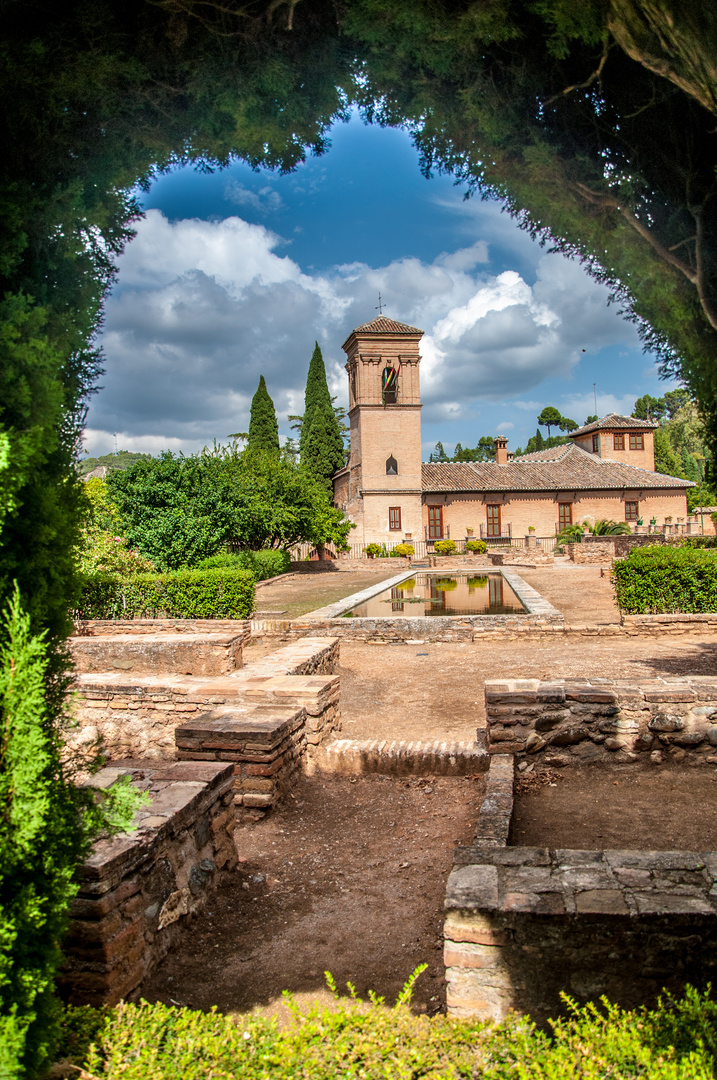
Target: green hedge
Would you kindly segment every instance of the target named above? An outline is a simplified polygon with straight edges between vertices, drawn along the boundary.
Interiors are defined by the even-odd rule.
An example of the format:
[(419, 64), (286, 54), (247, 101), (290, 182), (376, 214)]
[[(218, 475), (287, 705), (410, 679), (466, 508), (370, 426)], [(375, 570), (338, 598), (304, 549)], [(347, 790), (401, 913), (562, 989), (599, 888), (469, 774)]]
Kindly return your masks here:
[(289, 553), (285, 551), (272, 549), (262, 549), (255, 551), (245, 551), (234, 553), (224, 552), (205, 559), (197, 565), (197, 569), (225, 568), (230, 569), (244, 569), (251, 570), (257, 581), (266, 580), (289, 571), (291, 566), (291, 559)]
[(585, 1080), (648, 1078), (655, 1080), (706, 1080), (715, 1076), (715, 1047), (717, 1043), (717, 1006), (708, 997), (688, 988), (683, 999), (666, 998), (653, 1010), (626, 1011), (612, 1005), (577, 1007), (568, 1001), (568, 1018), (552, 1023), (552, 1036), (536, 1029), (527, 1018), (514, 1016), (498, 1025), (436, 1016), (432, 1018), (414, 1016), (403, 1004), (389, 1009), (376, 998), (371, 1006), (339, 1000), (333, 1009), (317, 1008), (302, 1014), (291, 1004), (295, 1023), (280, 1030), (275, 1021), (256, 1016), (231, 1018), (216, 1012), (206, 1013), (159, 1004), (125, 1004), (100, 1012), (86, 1008), (67, 1010), (63, 1056), (87, 1071), (82, 1075), (111, 1080), (207, 1080), (211, 1078), (251, 1080), (394, 1080), (557, 1080), (578, 1076)]
[(251, 571), (244, 569), (218, 569), (190, 570), (164, 574), (145, 574), (128, 577), (106, 574), (85, 577), (76, 617), (85, 619), (172, 618), (228, 618), (241, 619), (249, 617), (254, 609), (255, 579)]
[(717, 611), (717, 552), (688, 547), (649, 546), (633, 550), (628, 557), (615, 563), (613, 570), (613, 580), (617, 603), (623, 612), (633, 614), (656, 613), (696, 613)]

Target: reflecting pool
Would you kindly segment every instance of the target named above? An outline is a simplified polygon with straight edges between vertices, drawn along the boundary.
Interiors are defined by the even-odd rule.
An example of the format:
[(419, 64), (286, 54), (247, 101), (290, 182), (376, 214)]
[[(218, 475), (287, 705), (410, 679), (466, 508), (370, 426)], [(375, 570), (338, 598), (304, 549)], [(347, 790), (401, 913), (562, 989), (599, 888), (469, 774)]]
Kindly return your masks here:
[(438, 573), (420, 573), (378, 594), (345, 613), (343, 617), (361, 617), (378, 618), (404, 615), (409, 617), (523, 614), (528, 611), (501, 574), (493, 573), (482, 575), (467, 572), (444, 574)]

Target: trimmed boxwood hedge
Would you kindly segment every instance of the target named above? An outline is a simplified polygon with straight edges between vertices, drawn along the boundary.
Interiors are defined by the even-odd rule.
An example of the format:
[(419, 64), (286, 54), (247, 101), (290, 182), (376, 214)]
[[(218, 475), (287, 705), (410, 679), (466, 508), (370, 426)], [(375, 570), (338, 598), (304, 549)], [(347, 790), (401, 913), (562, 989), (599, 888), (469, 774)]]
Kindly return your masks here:
[(614, 563), (612, 578), (618, 605), (623, 612), (631, 614), (690, 613), (717, 612), (717, 552), (690, 547), (648, 546), (634, 550), (624, 559)]
[(180, 618), (222, 618), (241, 619), (248, 618), (254, 609), (255, 577), (249, 569), (218, 569), (191, 570), (162, 574), (144, 574), (128, 577), (106, 574), (99, 574), (85, 578), (78, 607), (74, 615), (81, 619)]
[(291, 558), (288, 552), (276, 549), (261, 549), (254, 551), (248, 550), (234, 553), (224, 552), (207, 558), (198, 564), (197, 569), (220, 568), (246, 569), (251, 571), (257, 581), (266, 580), (289, 571), (291, 564)]
[(717, 1040), (717, 1009), (710, 997), (688, 988), (683, 999), (666, 998), (653, 1010), (628, 1011), (606, 1003), (579, 1008), (567, 999), (568, 1018), (551, 1022), (552, 1035), (539, 1030), (525, 1017), (512, 1016), (498, 1025), (436, 1016), (429, 1018), (413, 1015), (403, 1003), (389, 1009), (376, 997), (371, 1005), (339, 999), (333, 1008), (315, 1008), (303, 1014), (287, 999), (295, 1017), (292, 1026), (280, 1029), (275, 1021), (258, 1016), (232, 1017), (160, 1004), (124, 1004), (102, 1011), (85, 1008), (67, 1010), (61, 1057), (84, 1070), (81, 1076), (114, 1080), (337, 1080), (557, 1080), (578, 1076), (584, 1080), (647, 1078), (651, 1080), (707, 1080), (714, 1077)]

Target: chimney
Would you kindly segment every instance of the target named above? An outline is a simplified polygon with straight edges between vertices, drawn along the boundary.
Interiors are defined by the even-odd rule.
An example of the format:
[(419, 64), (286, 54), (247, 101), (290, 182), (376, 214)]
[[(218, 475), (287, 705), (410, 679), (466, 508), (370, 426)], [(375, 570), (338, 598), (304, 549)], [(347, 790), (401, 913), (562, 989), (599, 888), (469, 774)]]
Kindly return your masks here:
[(504, 465), (508, 463), (508, 453), (507, 451), (508, 439), (501, 436), (494, 437), (495, 455), (495, 462), (499, 465)]

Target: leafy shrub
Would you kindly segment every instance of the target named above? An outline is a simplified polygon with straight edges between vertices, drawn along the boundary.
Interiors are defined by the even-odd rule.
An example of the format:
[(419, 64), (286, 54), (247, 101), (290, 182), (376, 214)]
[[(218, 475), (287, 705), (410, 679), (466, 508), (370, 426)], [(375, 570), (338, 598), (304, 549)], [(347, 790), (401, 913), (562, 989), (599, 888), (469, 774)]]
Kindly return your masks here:
[(437, 553), (445, 555), (451, 555), (455, 553), (457, 549), (457, 544), (452, 540), (447, 539), (436, 541), (434, 549)]
[(61, 960), (60, 943), (68, 922), (69, 906), (76, 891), (75, 866), (99, 831), (120, 831), (128, 826), (143, 795), (123, 784), (119, 791), (108, 790), (99, 800), (89, 788), (72, 784), (72, 762), (62, 750), (56, 727), (61, 709), (48, 693), (48, 652), (42, 635), (31, 636), (29, 617), (22, 611), (17, 588), (0, 626), (0, 722), (3, 733), (0, 749), (0, 1077), (14, 1080), (44, 1071), (57, 1034), (59, 1007), (54, 994), (54, 976)]
[(392, 554), (396, 556), (407, 557), (412, 557), (415, 553), (415, 549), (413, 545), (404, 543), (401, 543), (394, 546)]
[(104, 530), (93, 528), (82, 529), (81, 539), (78, 549), (78, 568), (81, 574), (110, 573), (125, 576), (151, 572), (155, 569), (153, 563), (135, 550), (130, 549), (125, 538)]
[(250, 569), (257, 581), (268, 579), (290, 571), (291, 557), (286, 551), (271, 549), (262, 549), (257, 551), (223, 552), (205, 559), (199, 563), (196, 569)]
[(612, 576), (617, 602), (622, 611), (633, 614), (652, 613), (691, 613), (717, 611), (717, 553), (684, 546), (676, 547), (659, 545), (634, 549), (627, 558), (615, 562)]
[(255, 577), (251, 571), (244, 569), (218, 569), (178, 571), (172, 574), (144, 574), (129, 578), (106, 574), (93, 575), (85, 579), (76, 616), (87, 619), (140, 618), (226, 618), (241, 619), (249, 617), (254, 608)]
[(364, 553), (370, 558), (374, 558), (380, 555), (381, 551), (380, 545), (376, 543), (370, 543), (363, 548)]
[(713, 1077), (717, 1042), (717, 1008), (709, 996), (688, 988), (683, 999), (665, 998), (652, 1010), (627, 1011), (610, 1004), (577, 1006), (566, 998), (568, 1017), (552, 1022), (552, 1036), (536, 1028), (526, 1017), (512, 1016), (496, 1026), (476, 1020), (457, 1020), (438, 1015), (431, 1018), (414, 1016), (405, 1006), (407, 994), (391, 1009), (373, 994), (369, 1005), (340, 998), (331, 1009), (317, 1006), (303, 1013), (287, 998), (296, 1023), (281, 1029), (271, 1020), (257, 1016), (240, 1018), (239, 1023), (217, 1012), (206, 1013), (160, 1004), (123, 1004), (102, 1012), (85, 1009), (77, 1022), (73, 1015), (81, 1011), (68, 1009), (67, 1039), (62, 1052), (87, 1075), (108, 1080), (200, 1080), (210, 1077), (240, 1077), (244, 1080), (294, 1080), (298, 1077), (326, 1080), (342, 1077), (383, 1080), (388, 1076), (409, 1080), (476, 1078), (507, 1080), (517, 1077), (545, 1080), (579, 1075), (587, 1080), (613, 1077), (623, 1080), (706, 1080)]
[(482, 540), (468, 540), (465, 545), (466, 551), (481, 554), (485, 553), (487, 549), (486, 543)]
[(277, 454), (255, 450), (250, 453), (217, 446), (186, 458), (165, 451), (159, 458), (139, 461), (125, 471), (113, 471), (108, 478), (109, 494), (119, 507), (128, 540), (163, 571), (192, 567), (236, 541), (247, 550), (289, 546), (306, 541), (318, 546), (329, 543), (344, 550), (347, 536), (353, 526), (341, 511), (333, 506), (325, 484), (309, 476), (287, 453)]

